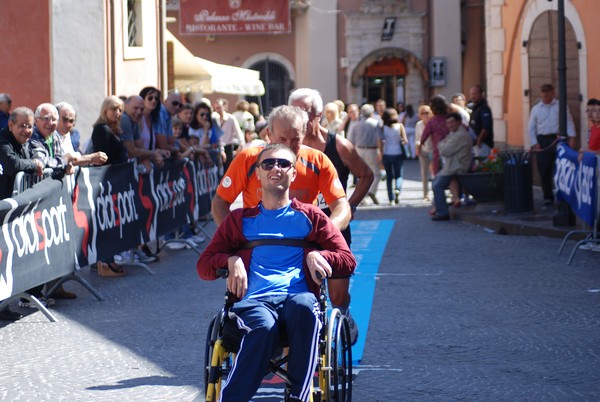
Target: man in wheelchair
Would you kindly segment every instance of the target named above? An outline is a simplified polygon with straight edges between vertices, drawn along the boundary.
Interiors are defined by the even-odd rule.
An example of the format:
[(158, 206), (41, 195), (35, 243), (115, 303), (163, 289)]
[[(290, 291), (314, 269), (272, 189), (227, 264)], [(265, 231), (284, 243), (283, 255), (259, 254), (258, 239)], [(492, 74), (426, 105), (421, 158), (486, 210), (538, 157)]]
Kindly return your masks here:
[[(269, 145), (259, 154), (255, 172), (261, 184), (262, 200), (258, 207), (238, 209), (229, 213), (198, 260), (197, 270), (201, 279), (212, 280), (217, 278), (216, 269), (228, 268), (227, 286), (229, 291), (240, 300), (230, 309), (236, 315), (237, 325), (244, 333), (236, 360), (222, 389), (220, 401), (249, 401), (257, 391), (268, 368), (270, 359), (279, 345), (280, 331), (286, 337), (289, 345), (288, 376), (291, 384), (289, 401), (308, 401), (317, 359), (318, 338), (321, 325), (317, 299), (322, 278), (333, 276), (348, 276), (355, 270), (356, 262), (340, 231), (318, 207), (289, 199), (289, 186), (296, 176), (296, 154), (283, 145)], [(289, 126), (281, 129), (301, 130), (301, 119), (294, 122), (278, 122)]]

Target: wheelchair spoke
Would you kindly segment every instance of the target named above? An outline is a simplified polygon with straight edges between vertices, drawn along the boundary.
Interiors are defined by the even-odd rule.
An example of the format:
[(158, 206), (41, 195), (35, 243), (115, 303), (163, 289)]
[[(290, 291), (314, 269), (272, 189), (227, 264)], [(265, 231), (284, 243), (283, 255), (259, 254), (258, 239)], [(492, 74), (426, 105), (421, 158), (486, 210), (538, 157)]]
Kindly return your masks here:
[(332, 317), (328, 325), (330, 326), (328, 344), (330, 375), (331, 380), (329, 384), (328, 393), (330, 401), (342, 402), (351, 401), (352, 381), (352, 361), (349, 326), (346, 317), (340, 314), (332, 314)]

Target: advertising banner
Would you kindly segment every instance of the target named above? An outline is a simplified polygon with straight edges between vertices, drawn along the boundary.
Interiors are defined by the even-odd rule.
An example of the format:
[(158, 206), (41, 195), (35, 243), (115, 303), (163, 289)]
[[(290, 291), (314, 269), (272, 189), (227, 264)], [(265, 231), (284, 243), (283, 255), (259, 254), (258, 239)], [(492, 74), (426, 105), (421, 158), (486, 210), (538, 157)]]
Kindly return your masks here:
[(596, 155), (588, 152), (584, 153), (581, 161), (578, 160), (579, 153), (575, 151), (562, 142), (557, 148), (556, 168), (554, 178), (557, 200), (565, 200), (579, 217), (589, 225), (593, 226), (596, 212), (596, 206), (597, 186), (598, 184), (596, 175), (597, 159)]
[(48, 281), (72, 272), (76, 262), (75, 249), (80, 243), (74, 231), (75, 227), (70, 193), (68, 189), (70, 178), (60, 180), (48, 178), (31, 189), (11, 198), (0, 200), (0, 222), (1, 226), (0, 247), (0, 301), (13, 295)]
[(211, 35), (254, 34), (282, 34), (291, 33), (290, 1), (276, 0), (224, 0), (220, 1), (208, 0), (181, 0), (180, 5), (180, 35)]
[(79, 268), (153, 240), (209, 213), (211, 201), (218, 184), (218, 171), (216, 167), (204, 168), (199, 162), (177, 161), (168, 161), (163, 168), (140, 174), (134, 162), (98, 167), (77, 169), (76, 173), (59, 179), (48, 178), (14, 197), (0, 201), (0, 300), (68, 274)]

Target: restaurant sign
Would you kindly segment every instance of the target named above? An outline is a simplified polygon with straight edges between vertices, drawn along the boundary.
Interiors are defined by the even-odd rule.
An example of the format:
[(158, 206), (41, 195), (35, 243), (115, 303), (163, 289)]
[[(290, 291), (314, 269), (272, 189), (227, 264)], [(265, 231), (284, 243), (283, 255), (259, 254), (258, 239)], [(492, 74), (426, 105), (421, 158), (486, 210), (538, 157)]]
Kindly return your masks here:
[(244, 34), (283, 34), (291, 32), (290, 2), (279, 0), (221, 0), (217, 1), (211, 0), (180, 0), (180, 34), (185, 35), (221, 35)]

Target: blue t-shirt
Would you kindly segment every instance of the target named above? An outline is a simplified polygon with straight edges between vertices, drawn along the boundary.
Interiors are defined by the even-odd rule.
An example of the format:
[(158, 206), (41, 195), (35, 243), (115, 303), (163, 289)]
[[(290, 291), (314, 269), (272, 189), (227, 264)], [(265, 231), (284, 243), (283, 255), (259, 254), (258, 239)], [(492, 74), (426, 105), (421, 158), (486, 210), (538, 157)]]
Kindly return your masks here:
[(159, 120), (157, 125), (153, 124), (153, 129), (155, 134), (165, 134), (167, 138), (173, 137), (172, 126), (172, 117), (162, 103), (160, 107)]
[[(248, 288), (245, 298), (255, 298), (267, 295), (296, 294), (309, 291), (303, 269), (304, 251), (303, 247), (266, 245), (254, 247), (249, 269)], [(267, 210), (260, 204), (260, 214), (254, 217), (243, 218), (243, 234), (250, 241), (261, 239), (283, 238), (292, 239), (303, 239), (311, 232), (312, 224), (306, 215), (291, 208), (289, 203), (286, 207), (275, 210)]]

